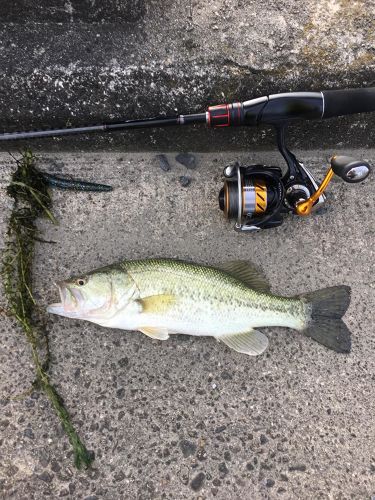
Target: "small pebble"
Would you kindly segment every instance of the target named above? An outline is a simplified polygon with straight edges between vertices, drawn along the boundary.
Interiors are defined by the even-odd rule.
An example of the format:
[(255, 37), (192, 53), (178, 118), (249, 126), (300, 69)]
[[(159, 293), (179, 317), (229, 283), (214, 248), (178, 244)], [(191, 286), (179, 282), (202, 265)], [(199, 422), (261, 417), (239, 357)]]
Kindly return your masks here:
[(224, 475), (228, 474), (229, 470), (225, 462), (223, 462), (219, 464), (218, 469), (223, 475)]
[(122, 368), (126, 367), (128, 365), (129, 361), (128, 356), (127, 358), (126, 356), (118, 360), (118, 365)]
[(124, 480), (125, 479), (125, 475), (123, 471), (119, 471), (115, 473), (113, 478), (114, 478), (115, 483), (116, 482), (120, 482)]
[(267, 443), (268, 441), (267, 437), (263, 434), (261, 434), (260, 437), (260, 443), (263, 445)]
[(34, 437), (35, 437), (32, 429), (28, 427), (24, 431), (24, 436), (30, 439), (34, 439)]
[(167, 172), (171, 170), (171, 167), (167, 158), (166, 155), (163, 154), (162, 154), (155, 155), (161, 169), (165, 172)]
[(225, 380), (228, 380), (232, 379), (232, 375), (227, 371), (223, 371), (221, 374), (221, 378)]
[(289, 467), (289, 471), (294, 472), (292, 471), (296, 471), (305, 472), (306, 470), (306, 466), (303, 464), (298, 464), (296, 465), (292, 465)]
[(6, 474), (10, 477), (12, 477), (16, 475), (19, 470), (17, 466), (13, 465), (10, 465), (8, 469), (6, 470)]
[(39, 475), (37, 477), (41, 480), (47, 483), (51, 482), (53, 478), (46, 470)]
[(207, 454), (204, 448), (199, 448), (198, 452), (197, 452), (196, 456), (198, 460), (203, 461), (207, 459)]
[(194, 155), (190, 153), (181, 153), (176, 156), (176, 161), (180, 163), (186, 167), (190, 169), (195, 169), (196, 167), (196, 159)]
[(193, 491), (197, 491), (201, 489), (203, 485), (205, 478), (205, 474), (202, 472), (201, 472), (197, 474), (191, 482), (190, 485), (193, 490)]
[(217, 427), (214, 432), (216, 433), (220, 433), (224, 431), (226, 429), (226, 425), (222, 425), (222, 426)]
[(52, 460), (51, 463), (51, 470), (54, 472), (59, 472), (61, 470), (61, 466), (60, 465), (56, 460)]
[(119, 399), (123, 399), (125, 395), (125, 389), (123, 388), (121, 388), (116, 391), (116, 397)]
[(179, 177), (179, 181), (181, 185), (181, 186), (185, 187), (189, 186), (191, 182), (191, 178), (186, 176), (181, 176)]
[(197, 446), (193, 443), (191, 441), (185, 440), (183, 440), (179, 443), (183, 456), (186, 458), (192, 455), (196, 452)]

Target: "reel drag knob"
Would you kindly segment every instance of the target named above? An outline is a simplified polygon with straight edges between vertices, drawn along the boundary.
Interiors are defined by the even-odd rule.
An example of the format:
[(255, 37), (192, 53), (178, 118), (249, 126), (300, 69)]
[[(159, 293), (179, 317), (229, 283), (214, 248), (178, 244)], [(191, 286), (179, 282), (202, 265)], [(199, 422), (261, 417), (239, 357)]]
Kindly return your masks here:
[(333, 156), (331, 159), (331, 167), (334, 173), (340, 177), (346, 182), (351, 183), (357, 183), (361, 182), (369, 176), (371, 168), (368, 162), (361, 160), (357, 160), (354, 158), (347, 156)]

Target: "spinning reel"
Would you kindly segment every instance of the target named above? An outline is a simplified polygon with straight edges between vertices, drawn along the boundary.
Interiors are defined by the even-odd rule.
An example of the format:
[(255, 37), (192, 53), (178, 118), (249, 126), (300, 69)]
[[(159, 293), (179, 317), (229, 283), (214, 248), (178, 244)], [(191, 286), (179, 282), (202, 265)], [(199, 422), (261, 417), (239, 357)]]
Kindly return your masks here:
[(370, 174), (370, 164), (344, 156), (333, 156), (327, 175), (320, 186), (309, 171), (287, 148), (285, 142), (285, 131), (288, 124), (299, 120), (322, 119), (351, 114), (375, 111), (375, 87), (343, 90), (331, 90), (319, 92), (294, 92), (269, 95), (242, 102), (212, 106), (205, 112), (171, 117), (165, 116), (94, 125), (53, 129), (0, 133), (0, 141), (63, 136), (83, 133), (116, 131), (180, 125), (203, 124), (216, 128), (232, 126), (249, 126), (272, 125), (276, 127), (278, 147), (287, 164), (287, 170), (284, 175), (280, 168), (260, 165), (226, 167), (224, 171), (225, 181), (219, 196), (219, 205), (228, 219), (236, 219), (235, 228), (240, 231), (250, 231), (275, 227), (282, 224), (284, 214), (289, 213), (305, 216), (322, 205), (326, 199), (324, 192), (334, 173), (347, 182), (354, 183), (363, 181)]
[(219, 205), (226, 218), (236, 220), (235, 229), (239, 231), (253, 231), (277, 227), (283, 223), (283, 215), (290, 213), (302, 216), (307, 216), (325, 203), (326, 199), (324, 192), (333, 176), (336, 175), (342, 178), (346, 183), (360, 183), (370, 174), (370, 165), (365, 161), (360, 161), (347, 156), (333, 156), (330, 161), (330, 167), (320, 186), (306, 167), (286, 148), (284, 138), (284, 128), (277, 128), (279, 149), (287, 163), (287, 170), (285, 175), (279, 167), (259, 165), (254, 165), (243, 167), (237, 164), (226, 167), (223, 173), (225, 178), (224, 185), (219, 194)]

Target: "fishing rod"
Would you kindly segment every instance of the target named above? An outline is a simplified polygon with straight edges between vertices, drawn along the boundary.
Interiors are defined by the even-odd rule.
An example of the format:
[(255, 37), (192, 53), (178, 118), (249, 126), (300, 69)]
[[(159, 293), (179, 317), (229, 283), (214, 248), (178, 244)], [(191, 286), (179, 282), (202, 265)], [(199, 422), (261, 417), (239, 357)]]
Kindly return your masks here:
[(278, 167), (262, 165), (241, 166), (237, 165), (226, 167), (224, 171), (224, 185), (219, 194), (219, 205), (228, 219), (236, 219), (235, 229), (241, 231), (250, 231), (275, 227), (282, 224), (284, 214), (291, 213), (301, 216), (306, 216), (327, 201), (324, 192), (333, 176), (337, 175), (349, 183), (361, 182), (369, 175), (371, 168), (368, 162), (344, 156), (333, 156), (330, 161), (329, 170), (320, 186), (309, 171), (287, 147), (285, 134), (288, 124), (301, 120), (322, 119), (358, 113), (375, 111), (375, 87), (340, 90), (330, 90), (319, 92), (294, 92), (269, 95), (242, 102), (210, 106), (206, 112), (168, 117), (158, 117), (87, 126), (0, 133), (0, 141), (64, 136), (95, 132), (109, 132), (138, 129), (198, 124), (205, 124), (210, 127), (217, 128), (233, 126), (249, 126), (272, 125), (276, 128), (278, 148), (286, 163), (287, 169), (285, 173)]

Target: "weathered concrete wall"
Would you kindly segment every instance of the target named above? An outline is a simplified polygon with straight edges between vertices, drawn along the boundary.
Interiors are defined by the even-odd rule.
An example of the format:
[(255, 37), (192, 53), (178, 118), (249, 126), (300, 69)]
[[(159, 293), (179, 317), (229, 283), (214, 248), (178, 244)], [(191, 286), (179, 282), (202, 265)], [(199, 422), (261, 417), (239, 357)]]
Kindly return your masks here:
[[(41, 0), (36, 8), (31, 0), (12, 2), (0, 0), (0, 17), (0, 129), (13, 130), (52, 125), (78, 124), (147, 116), (161, 113), (192, 112), (205, 109), (207, 105), (224, 101), (241, 100), (279, 91), (336, 88), (375, 85), (375, 45), (374, 0), (308, 0), (304, 2), (289, 0), (273, 0), (266, 2), (234, 0), (185, 1), (159, 0), (89, 1)], [(267, 147), (273, 139), (259, 132), (231, 130), (211, 131), (169, 129), (78, 139), (44, 140), (42, 146), (49, 148), (121, 148), (190, 149), (193, 142), (195, 149)], [(303, 124), (292, 132), (292, 140), (297, 147), (334, 146), (345, 144), (366, 146), (374, 143), (375, 115), (364, 115), (318, 123)], [(2, 149), (8, 150), (11, 144), (1, 144)]]

